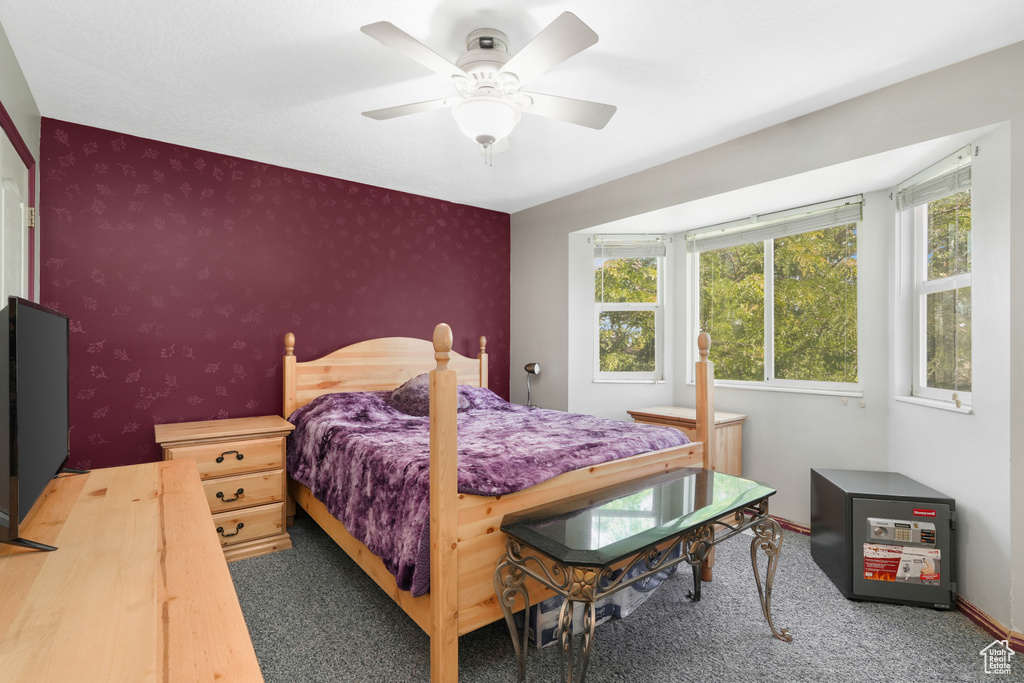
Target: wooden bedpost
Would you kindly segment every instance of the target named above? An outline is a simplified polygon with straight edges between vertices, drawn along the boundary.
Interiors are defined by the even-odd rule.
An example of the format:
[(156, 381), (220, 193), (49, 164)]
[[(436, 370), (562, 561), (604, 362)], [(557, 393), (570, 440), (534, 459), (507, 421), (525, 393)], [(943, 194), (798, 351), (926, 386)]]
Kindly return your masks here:
[[(697, 340), (700, 359), (695, 363), (696, 375), (696, 436), (698, 441), (703, 442), (705, 451), (704, 458), (704, 468), (717, 470), (714, 395), (714, 363), (708, 360), (708, 356), (711, 340), (708, 333), (702, 331)], [(711, 581), (713, 576), (713, 568), (715, 561), (715, 549), (713, 546), (701, 566), (701, 581)]]
[(488, 387), (488, 365), (486, 349), (486, 336), (481, 336), (479, 341), (480, 347), (478, 358), (480, 361), (480, 386), (486, 388)]
[(285, 352), (283, 360), (283, 374), (284, 384), (283, 407), (282, 411), (283, 417), (287, 419), (295, 409), (296, 398), (295, 391), (296, 384), (295, 380), (296, 366), (296, 357), (294, 356), (295, 338), (294, 333), (287, 333), (284, 338)]
[(700, 358), (696, 363), (696, 439), (704, 444), (705, 454), (705, 468), (717, 471), (717, 463), (715, 443), (714, 388), (714, 364), (707, 359), (711, 342), (710, 336), (705, 332), (701, 332), (697, 341)]
[(448, 368), (453, 339), (451, 328), (442, 322), (434, 329), (433, 342), (437, 367), (430, 372), (430, 546), (431, 683), (458, 683), (458, 563), (457, 540), (458, 512), (457, 428), (457, 374)]
[[(293, 333), (286, 333), (284, 340), (285, 348), (285, 354), (283, 360), (283, 384), (284, 388), (282, 414), (286, 420), (294, 412), (296, 404), (296, 383), (295, 379), (296, 367), (296, 359), (294, 355), (295, 337)], [(285, 513), (285, 522), (287, 527), (291, 527), (294, 523), (296, 503), (290, 492), (290, 486), (286, 486)]]

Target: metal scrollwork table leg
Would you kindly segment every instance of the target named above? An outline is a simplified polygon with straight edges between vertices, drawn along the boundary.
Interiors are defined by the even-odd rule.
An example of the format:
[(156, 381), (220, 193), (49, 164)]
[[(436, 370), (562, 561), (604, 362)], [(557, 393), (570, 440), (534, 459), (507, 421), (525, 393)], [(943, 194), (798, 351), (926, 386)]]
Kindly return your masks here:
[[(596, 597), (598, 572), (593, 569), (553, 564), (549, 569), (534, 556), (524, 556), (519, 545), (510, 539), (506, 546), (506, 552), (497, 565), (494, 576), (495, 591), (513, 641), (517, 663), (517, 683), (526, 683), (526, 660), (528, 648), (530, 600), (524, 580), (529, 576), (540, 581), (566, 598), (561, 608), (556, 636), (561, 648), (559, 656), (561, 679), (568, 683), (583, 683), (593, 647), (596, 624)], [(577, 647), (572, 627), (573, 608), (577, 602), (583, 605), (583, 630)], [(521, 633), (516, 628), (513, 611), (520, 596), (524, 604), (524, 623)]]
[(688, 564), (692, 566), (694, 587), (689, 596), (693, 602), (701, 601), (702, 565), (712, 551), (716, 541), (714, 524), (707, 524), (693, 531), (683, 542), (682, 551)]
[[(557, 563), (547, 565), (535, 556), (522, 554), (523, 548), (517, 540), (507, 538), (506, 551), (497, 565), (494, 576), (495, 591), (513, 641), (517, 663), (517, 683), (525, 683), (529, 630), (529, 597), (525, 582), (529, 576), (565, 598), (560, 612), (556, 637), (560, 644), (559, 656), (561, 679), (566, 683), (583, 683), (594, 643), (597, 599), (647, 579), (651, 575), (682, 562), (690, 563), (694, 574), (694, 590), (691, 596), (694, 601), (700, 600), (701, 564), (718, 543), (749, 528), (755, 536), (751, 544), (751, 560), (763, 612), (774, 637), (787, 642), (793, 639), (786, 628), (776, 629), (770, 612), (772, 587), (782, 542), (781, 526), (768, 515), (767, 497), (756, 504), (736, 512), (732, 522), (722, 518), (693, 529), (672, 539), (667, 547), (651, 546), (637, 554), (627, 566), (617, 572), (619, 578), (611, 578), (608, 566), (600, 570)], [(572, 616), (576, 602), (584, 605), (582, 631), (578, 646), (572, 632)], [(524, 604), (524, 622), (521, 634), (517, 632), (513, 612), (520, 596)], [(758, 566), (758, 549), (765, 551), (767, 558), (766, 573), (763, 583)], [(630, 570), (642, 566), (644, 570), (634, 577)], [(716, 536), (716, 525), (723, 527), (724, 533)], [(752, 519), (746, 521), (744, 513), (752, 515)]]
[(572, 624), (572, 616), (576, 602), (567, 598), (562, 605), (560, 614), (557, 634), (561, 648), (559, 658), (561, 680), (565, 683), (584, 683), (587, 669), (593, 646), (596, 623), (596, 606), (594, 600), (582, 601), (583, 609), (583, 632), (580, 636), (578, 652), (574, 652), (574, 639)]
[[(517, 683), (525, 683), (526, 677), (526, 660), (528, 648), (529, 620), (529, 611), (530, 605), (528, 592), (524, 583), (525, 577), (524, 571), (510, 561), (506, 554), (497, 566), (494, 576), (495, 593), (502, 608), (506, 623), (513, 641), (517, 665)], [(516, 595), (521, 596), (524, 602), (524, 621), (521, 639), (517, 631), (512, 610), (516, 602)]]
[[(778, 522), (769, 517), (765, 517), (752, 526), (752, 530), (755, 536), (751, 544), (751, 561), (764, 615), (774, 636), (778, 639), (788, 642), (792, 642), (792, 635), (784, 628), (778, 629), (774, 626), (770, 611), (772, 588), (774, 576), (782, 543), (782, 530)], [(767, 557), (766, 573), (763, 587), (757, 561), (757, 549), (763, 549)]]

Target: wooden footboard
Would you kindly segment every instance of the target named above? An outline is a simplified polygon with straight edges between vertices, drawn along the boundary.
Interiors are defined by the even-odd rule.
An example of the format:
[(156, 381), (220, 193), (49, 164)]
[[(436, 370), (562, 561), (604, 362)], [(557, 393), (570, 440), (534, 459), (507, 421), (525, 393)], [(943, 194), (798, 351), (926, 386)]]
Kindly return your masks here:
[[(458, 554), (459, 560), (459, 634), (464, 634), (503, 618), (503, 614), (494, 592), (493, 576), (499, 559), (505, 551), (505, 535), (499, 531), (504, 515), (543, 505), (567, 497), (600, 489), (630, 480), (684, 467), (701, 467), (703, 459), (703, 444), (695, 443), (674, 448), (651, 452), (582, 469), (568, 472), (548, 481), (509, 495), (492, 497), (459, 494)], [(554, 594), (531, 580), (527, 586), (534, 604)]]
[[(701, 467), (704, 447), (699, 443), (689, 443), (678, 447), (644, 454), (566, 473), (548, 481), (507, 496), (479, 496), (459, 495), (458, 553), (459, 557), (459, 636), (501, 620), (502, 610), (495, 598), (494, 575), (498, 560), (505, 551), (505, 535), (499, 530), (505, 515), (534, 507), (640, 477), (685, 467)], [(430, 594), (414, 598), (410, 592), (399, 590), (393, 576), (378, 556), (351, 535), (342, 523), (298, 481), (289, 479), (288, 494), (405, 612), (429, 635), (430, 631)], [(529, 586), (531, 599), (537, 602), (554, 594), (538, 586)]]
[[(400, 338), (372, 340), (341, 349), (320, 359), (298, 364), (294, 355), (294, 335), (286, 335), (284, 365), (284, 416), (318, 396), (329, 392), (391, 389), (430, 369), (430, 501), (431, 587), (428, 595), (415, 598), (399, 588), (381, 560), (350, 534), (305, 487), (291, 480), (289, 495), (390, 595), (431, 638), (431, 683), (456, 683), (458, 676), (458, 636), (503, 618), (493, 587), (493, 572), (506, 546), (500, 527), (504, 515), (671, 469), (696, 466), (714, 469), (713, 366), (707, 359), (710, 339), (703, 333), (698, 342), (701, 360), (697, 364), (697, 442), (569, 472), (536, 486), (509, 495), (490, 497), (457, 493), (457, 384), (487, 386), (487, 358), (483, 336), (477, 360), (452, 353), (452, 334), (443, 323), (434, 330), (432, 362), (424, 358), (430, 342)], [(536, 585), (530, 585), (531, 599), (535, 602), (552, 594)]]
[[(683, 467), (701, 467), (703, 462), (703, 444), (695, 443), (674, 448), (651, 452), (566, 473), (546, 482), (513, 494), (495, 497), (459, 494), (457, 543), (458, 565), (458, 634), (462, 635), (503, 618), (492, 587), (494, 570), (505, 549), (505, 536), (499, 530), (505, 515), (539, 506), (566, 497), (600, 489), (629, 480)], [(388, 571), (383, 562), (350, 533), (304, 485), (290, 479), (289, 494), (343, 550), (427, 633), (431, 633), (430, 594), (413, 598), (409, 592), (398, 589), (394, 576)], [(531, 600), (537, 602), (554, 594), (538, 585), (529, 585)]]

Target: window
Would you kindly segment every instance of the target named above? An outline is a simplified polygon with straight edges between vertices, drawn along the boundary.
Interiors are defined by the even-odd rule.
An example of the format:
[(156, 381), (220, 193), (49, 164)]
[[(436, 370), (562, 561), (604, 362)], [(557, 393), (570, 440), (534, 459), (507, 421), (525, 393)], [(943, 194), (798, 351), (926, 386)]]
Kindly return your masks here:
[(860, 197), (787, 211), (697, 231), (687, 235), (693, 281), (696, 327), (711, 334), (716, 380), (730, 382), (754, 382), (798, 390), (849, 391), (858, 381), (857, 310), (857, 226), (862, 217)]
[(665, 236), (619, 235), (599, 235), (594, 238), (595, 292), (595, 379), (659, 381), (663, 378), (662, 360), (664, 304), (664, 262), (667, 250)]
[(911, 232), (912, 257), (913, 293), (911, 337), (912, 349), (912, 395), (922, 398), (970, 404), (972, 391), (971, 362), (971, 279), (972, 257), (971, 220), (971, 148), (968, 147), (900, 186), (897, 193), (897, 208), (902, 211), (901, 219)]

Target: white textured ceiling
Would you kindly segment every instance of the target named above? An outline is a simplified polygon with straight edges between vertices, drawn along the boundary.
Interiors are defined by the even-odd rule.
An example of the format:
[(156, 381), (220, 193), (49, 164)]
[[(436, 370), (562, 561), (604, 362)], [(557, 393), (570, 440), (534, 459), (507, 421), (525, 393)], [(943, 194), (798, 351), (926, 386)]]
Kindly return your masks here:
[[(0, 0), (0, 19), (43, 116), (74, 122), (510, 213), (676, 158), (870, 91), (1024, 39), (1024, 3), (1020, 0), (665, 0), (625, 1), (479, 0), (340, 2), (333, 0)], [(447, 109), (380, 122), (361, 116), (362, 111), (449, 96), (455, 89), (442, 77), (359, 32), (360, 25), (389, 20), (453, 62), (465, 49), (465, 35), (478, 28), (496, 28), (508, 34), (513, 54), (563, 11), (572, 11), (599, 34), (600, 42), (526, 85), (530, 90), (617, 105), (618, 111), (605, 129), (598, 131), (526, 115), (510, 137), (512, 149), (485, 165), (477, 147), (460, 133)]]

